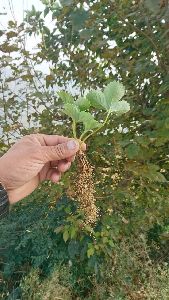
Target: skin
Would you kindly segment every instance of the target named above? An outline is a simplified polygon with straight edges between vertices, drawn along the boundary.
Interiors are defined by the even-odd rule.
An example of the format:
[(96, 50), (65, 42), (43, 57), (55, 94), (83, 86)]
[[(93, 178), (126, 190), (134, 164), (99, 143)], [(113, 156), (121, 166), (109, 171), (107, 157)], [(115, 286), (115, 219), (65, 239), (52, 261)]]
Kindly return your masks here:
[[(22, 199), (33, 192), (43, 180), (50, 180), (55, 183), (59, 182), (61, 175), (69, 169), (75, 158), (76, 153), (79, 149), (79, 145), (78, 141), (63, 136), (39, 134), (32, 134), (22, 138), (8, 150), (8, 152), (0, 158), (0, 181), (7, 191), (10, 203), (12, 204)], [(82, 151), (86, 149), (85, 143), (81, 147)]]

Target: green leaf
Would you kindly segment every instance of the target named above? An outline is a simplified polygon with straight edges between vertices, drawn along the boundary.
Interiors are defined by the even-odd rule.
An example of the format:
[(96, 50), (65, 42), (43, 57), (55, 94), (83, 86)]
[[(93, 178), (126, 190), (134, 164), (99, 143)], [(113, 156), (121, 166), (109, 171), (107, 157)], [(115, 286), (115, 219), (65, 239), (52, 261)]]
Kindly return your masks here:
[(113, 111), (119, 114), (121, 114), (128, 111), (129, 109), (129, 104), (125, 101), (121, 101), (120, 103), (122, 104), (117, 104), (119, 100), (123, 97), (125, 93), (125, 89), (122, 83), (116, 81), (112, 81), (114, 82), (109, 83), (104, 90), (104, 94), (102, 91), (98, 90), (93, 90), (88, 93), (86, 97), (90, 101), (91, 105), (91, 106), (108, 111), (111, 109)]
[(64, 110), (62, 111), (74, 121), (77, 123), (78, 121), (79, 123), (80, 111), (76, 105), (74, 104), (73, 104), (68, 103), (64, 105)]
[(162, 183), (167, 182), (167, 181), (164, 175), (159, 172), (157, 172), (153, 174), (152, 179), (150, 176), (149, 179), (156, 182), (161, 182)]
[(94, 255), (95, 250), (92, 246), (92, 248), (89, 248), (87, 251), (87, 257), (89, 258)]
[(108, 242), (111, 247), (114, 247), (114, 242), (112, 240), (108, 240), (110, 241)]
[(144, 3), (146, 7), (147, 8), (154, 14), (155, 14), (159, 13), (160, 9), (161, 1), (159, 0), (145, 0)]
[(81, 8), (79, 9), (77, 9), (73, 11), (70, 15), (70, 20), (72, 24), (73, 30), (79, 30), (84, 28), (85, 22), (87, 19), (89, 14), (88, 11), (85, 10)]
[(14, 37), (17, 37), (18, 33), (17, 33), (13, 31), (10, 31), (6, 33), (8, 39), (10, 39)]
[(159, 172), (160, 168), (158, 165), (152, 164), (139, 165), (135, 164), (136, 165), (129, 165), (127, 166), (128, 170), (131, 170), (136, 176), (140, 176), (141, 177), (146, 178), (150, 181), (155, 182), (160, 182), (162, 183), (167, 182), (167, 181), (164, 175)]
[(50, 29), (48, 27), (44, 26), (43, 27), (43, 31), (48, 37), (50, 34)]
[(169, 128), (169, 118), (166, 118), (165, 122), (165, 126), (168, 130)]
[(77, 231), (75, 227), (73, 227), (70, 229), (70, 233), (71, 239), (75, 238)]
[(21, 77), (23, 81), (32, 81), (33, 79), (33, 75), (29, 74), (24, 74), (26, 75), (22, 75)]
[(69, 238), (69, 234), (68, 230), (65, 230), (63, 234), (63, 239), (65, 242), (66, 243)]
[(159, 172), (160, 168), (158, 165), (153, 164), (149, 164), (147, 167), (147, 173), (146, 175), (146, 171), (144, 175), (146, 176), (147, 174), (147, 178), (152, 181), (159, 182), (167, 182), (167, 181), (164, 175)]
[(73, 4), (73, 0), (60, 0), (61, 5), (64, 6), (71, 6), (69, 5)]
[(49, 7), (46, 7), (44, 11), (44, 17), (46, 17), (50, 10), (49, 11)]
[(58, 226), (54, 231), (57, 235), (58, 234), (63, 231), (63, 226), (61, 225), (62, 226)]
[(59, 97), (61, 98), (64, 103), (74, 103), (74, 99), (73, 99), (72, 95), (67, 92), (63, 91), (59, 91), (61, 92), (58, 92)]
[(129, 159), (132, 159), (138, 157), (140, 152), (140, 146), (134, 143), (129, 145), (128, 145), (126, 149), (126, 153)]
[(11, 28), (15, 28), (16, 26), (16, 22), (15, 22), (11, 20), (8, 22), (8, 26)]
[(77, 256), (79, 253), (79, 242), (75, 240), (71, 240), (68, 245), (68, 252), (71, 259), (74, 259), (76, 255)]
[(80, 36), (81, 39), (86, 40), (90, 39), (92, 34), (93, 34), (94, 30), (92, 29), (84, 29), (79, 32)]
[(128, 102), (124, 100), (117, 102), (113, 102), (110, 107), (111, 111), (112, 112), (116, 114), (117, 115), (121, 115), (129, 111), (130, 110), (130, 106)]
[(107, 106), (106, 101), (104, 94), (100, 91), (93, 90), (89, 92), (86, 97), (87, 97), (87, 98), (90, 102), (91, 106), (95, 107), (95, 108), (107, 110)]
[(4, 33), (4, 31), (2, 30), (0, 30), (0, 38)]
[(107, 237), (103, 237), (102, 241), (104, 245), (105, 244), (108, 242), (108, 238)]
[(90, 225), (86, 225), (85, 227), (85, 231), (90, 232), (90, 234), (93, 230), (93, 229)]
[(85, 131), (86, 132), (96, 128), (100, 127), (102, 125), (97, 121), (96, 121), (92, 115), (90, 113), (86, 112), (82, 111), (84, 112), (80, 112), (79, 121), (83, 123), (85, 128), (84, 127)]
[(89, 99), (88, 99), (84, 97), (79, 97), (77, 101), (75, 103), (79, 108), (81, 110), (85, 110), (89, 108), (90, 107), (90, 103)]
[(125, 93), (125, 89), (122, 83), (116, 81), (112, 81), (114, 82), (110, 82), (105, 88), (104, 90), (104, 94), (106, 101), (107, 109), (108, 111), (111, 107), (112, 103), (119, 101), (123, 97)]

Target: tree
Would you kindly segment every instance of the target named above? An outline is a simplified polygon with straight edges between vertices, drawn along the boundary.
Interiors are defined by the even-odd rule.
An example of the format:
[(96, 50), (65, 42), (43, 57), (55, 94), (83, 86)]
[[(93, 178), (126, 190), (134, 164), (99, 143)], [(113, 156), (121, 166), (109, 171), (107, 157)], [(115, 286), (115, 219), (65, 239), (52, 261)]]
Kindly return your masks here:
[[(108, 262), (113, 250), (116, 254), (121, 248), (121, 241), (129, 236), (129, 246), (131, 242), (130, 237), (146, 236), (151, 228), (150, 235), (158, 241), (160, 250), (151, 253), (153, 258), (161, 256), (163, 261), (167, 261), (164, 254), (168, 249), (168, 227), (162, 226), (167, 223), (169, 213), (168, 190), (169, 172), (168, 147), (169, 137), (168, 133), (169, 113), (169, 59), (168, 18), (167, 1), (154, 0), (118, 1), (87, 1), (69, 0), (61, 2), (44, 0), (45, 8), (44, 12), (37, 12), (34, 6), (28, 14), (22, 28), (20, 42), (26, 34), (38, 34), (41, 38), (38, 51), (33, 54), (19, 48), (18, 53), (22, 52), (23, 62), (17, 71), (13, 59), (10, 64), (18, 76), (25, 80), (28, 87), (26, 98), (29, 104), (35, 111), (29, 110), (28, 117), (31, 121), (29, 130), (22, 128), (21, 134), (36, 130), (51, 133), (58, 133), (69, 134), (69, 123), (66, 118), (61, 112), (62, 107), (60, 99), (56, 94), (56, 89), (70, 90), (70, 84), (74, 87), (73, 91), (75, 98), (79, 95), (83, 96), (86, 89), (102, 88), (114, 79), (122, 81), (126, 89), (125, 100), (130, 103), (131, 111), (122, 118), (116, 118), (110, 119), (107, 130), (100, 133), (90, 142), (88, 149), (90, 159), (95, 168), (95, 178), (98, 204), (101, 211), (101, 216), (92, 237), (88, 235), (92, 228), (82, 231), (80, 225), (80, 218), (73, 203), (64, 207), (61, 201), (52, 214), (49, 208), (50, 204), (38, 209), (42, 214), (36, 224), (34, 213), (29, 214), (28, 223), (35, 222), (34, 232), (31, 234), (25, 230), (23, 239), (16, 240), (22, 249), (22, 244), (35, 245), (30, 249), (29, 266), (38, 266), (46, 275), (53, 263), (63, 253), (63, 261), (67, 263), (70, 257), (73, 262), (73, 271), (72, 280), (81, 278), (81, 284), (79, 290), (75, 293), (84, 297), (91, 288), (91, 279), (93, 268), (98, 271), (94, 274), (99, 277), (100, 267), (104, 257)], [(65, 191), (70, 197), (74, 184), (71, 180), (74, 176), (75, 168), (71, 174), (67, 174), (64, 179), (64, 189), (62, 184), (58, 187), (47, 185), (41, 192), (54, 198), (57, 189), (61, 195)], [(40, 245), (40, 229), (35, 233), (37, 224), (41, 229), (45, 216), (46, 220), (43, 228), (44, 232), (50, 232), (50, 238), (45, 241), (44, 257), (40, 257), (35, 249), (44, 249)], [(13, 103), (8, 100), (9, 96), (5, 94), (5, 100), (9, 104), (7, 111), (7, 118), (4, 124), (4, 133), (8, 139), (10, 131), (5, 131), (15, 114)], [(43, 74), (34, 70), (36, 65), (44, 61), (51, 65), (49, 74)], [(15, 264), (14, 270), (25, 264), (26, 256), (25, 251), (18, 262), (12, 257), (10, 262)], [(45, 24), (46, 15), (52, 15), (54, 26), (53, 30), (49, 29)], [(22, 109), (26, 107), (27, 102), (23, 101), (17, 108), (17, 114), (21, 115)], [(15, 250), (15, 240), (14, 246), (10, 244), (10, 250), (4, 260), (10, 257), (10, 253)], [(19, 224), (23, 229), (23, 212), (18, 208), (21, 213)], [(43, 112), (39, 114), (38, 107), (41, 102), (44, 106)], [(24, 209), (29, 213), (32, 199)], [(60, 247), (55, 256), (55, 244)], [(99, 111), (99, 118), (103, 118), (103, 113)], [(71, 254), (77, 252), (73, 260)], [(1, 242), (4, 247), (5, 236)], [(30, 260), (33, 255), (36, 262)], [(76, 290), (75, 280), (72, 284)], [(15, 41), (15, 37), (11, 37), (11, 41)], [(134, 281), (136, 275), (131, 275)], [(37, 238), (34, 242), (34, 233)], [(98, 113), (94, 112), (96, 119)], [(14, 215), (14, 223), (17, 222)], [(2, 34), (7, 36), (8, 32)], [(41, 194), (37, 197), (43, 198)], [(125, 282), (129, 288), (130, 284)], [(33, 203), (38, 204), (34, 199)]]

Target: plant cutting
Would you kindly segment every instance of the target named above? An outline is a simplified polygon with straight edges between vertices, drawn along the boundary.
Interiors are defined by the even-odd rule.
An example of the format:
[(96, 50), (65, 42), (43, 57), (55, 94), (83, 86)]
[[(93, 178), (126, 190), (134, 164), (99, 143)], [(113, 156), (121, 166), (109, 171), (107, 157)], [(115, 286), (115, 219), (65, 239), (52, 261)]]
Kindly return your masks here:
[[(127, 101), (121, 100), (125, 93), (125, 89), (122, 83), (116, 81), (112, 81), (106, 86), (103, 91), (99, 90), (92, 90), (86, 93), (85, 97), (80, 97), (76, 100), (68, 93), (64, 91), (60, 91), (58, 94), (63, 102), (63, 113), (67, 115), (71, 120), (73, 137), (78, 140), (80, 145), (85, 142), (94, 135), (105, 128), (110, 118), (116, 116), (120, 116), (130, 110), (130, 106)], [(86, 154), (80, 149), (77, 158), (78, 172), (75, 185), (75, 200), (77, 200), (79, 204), (79, 209), (84, 212), (85, 218), (85, 224), (94, 224), (99, 216), (99, 210), (96, 205), (94, 180), (93, 177), (94, 167), (90, 163), (87, 158)], [(96, 120), (95, 117), (97, 112), (103, 112), (105, 116), (103, 120)], [(82, 129), (79, 135), (77, 133), (77, 129), (80, 123)]]

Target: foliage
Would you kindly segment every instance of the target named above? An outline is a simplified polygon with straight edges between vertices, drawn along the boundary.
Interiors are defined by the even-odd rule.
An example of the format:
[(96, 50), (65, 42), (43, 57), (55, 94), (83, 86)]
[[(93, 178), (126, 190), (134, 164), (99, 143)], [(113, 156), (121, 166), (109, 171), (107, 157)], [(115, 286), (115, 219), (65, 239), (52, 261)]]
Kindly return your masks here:
[[(91, 278), (93, 283), (93, 287), (86, 298), (88, 300), (93, 299), (103, 300), (108, 299), (120, 299), (125, 300), (146, 299), (167, 300), (169, 290), (168, 286), (169, 280), (169, 273), (167, 264), (162, 266), (157, 265), (155, 269), (148, 255), (146, 243), (143, 236), (130, 241), (131, 239), (122, 241), (119, 246), (115, 249), (112, 261), (112, 264), (101, 265), (101, 274), (98, 281), (96, 275)], [(49, 299), (44, 297), (52, 292), (56, 295), (64, 290), (65, 296), (64, 300), (69, 299), (73, 299), (73, 295), (71, 292), (71, 286), (65, 280), (67, 277), (70, 281), (70, 276), (72, 271), (70, 265), (57, 271), (53, 272), (52, 277), (46, 287), (46, 281), (40, 283), (38, 271), (32, 270), (30, 273), (23, 281), (21, 286), (24, 291), (28, 289), (28, 287), (34, 288), (32, 276), (34, 276), (35, 287), (34, 294), (35, 299), (40, 294), (42, 299)], [(64, 285), (62, 287), (58, 286), (58, 273), (60, 278), (60, 282)], [(69, 287), (68, 293), (68, 299), (67, 296), (64, 286)], [(36, 282), (39, 281), (39, 285), (37, 289)], [(26, 294), (27, 298), (28, 298), (29, 294)], [(141, 247), (142, 251), (140, 252)]]
[[(29, 275), (23, 279), (20, 286), (22, 293), (22, 297), (25, 299), (42, 299), (46, 300), (55, 299), (60, 299), (69, 300), (72, 298), (71, 295), (71, 291), (69, 288), (69, 283), (66, 283), (66, 278), (69, 279), (69, 274), (67, 270), (67, 269), (62, 267), (62, 270), (53, 272), (52, 276), (50, 276), (48, 280), (44, 280), (42, 284), (39, 278), (39, 274), (37, 269), (31, 271)], [(63, 281), (63, 282), (66, 286), (61, 285), (59, 281)]]
[[(0, 244), (1, 254), (1, 269), (3, 272), (3, 279), (9, 281), (11, 277), (17, 283), (21, 276), (29, 271), (32, 265), (35, 268), (39, 267), (46, 276), (53, 271), (53, 267), (57, 262), (58, 266), (71, 261), (72, 267), (74, 271), (74, 280), (72, 277), (74, 287), (79, 293), (83, 293), (83, 289), (86, 289), (87, 284), (83, 288), (83, 282), (76, 287), (76, 282), (82, 273), (85, 278), (91, 287), (90, 281), (85, 277), (93, 274), (93, 268), (99, 272), (99, 265), (106, 257), (110, 255), (114, 244), (111, 238), (115, 238), (115, 233), (112, 232), (113, 227), (108, 229), (103, 216), (103, 226), (99, 225), (92, 236), (89, 235), (92, 229), (86, 226), (83, 232), (81, 228), (81, 222), (74, 203), (69, 200), (65, 197), (55, 205), (55, 192), (50, 193), (51, 187), (47, 185), (43, 187), (43, 193), (40, 188), (27, 202), (17, 205), (10, 214), (9, 218), (2, 223), (0, 228), (1, 234)], [(110, 220), (114, 225), (114, 232), (116, 228), (117, 220)], [(81, 261), (81, 268), (78, 267)], [(71, 215), (75, 213), (75, 218)], [(46, 200), (44, 204), (44, 197)]]
[(148, 250), (144, 236), (140, 236), (135, 238), (125, 239), (122, 241), (114, 253), (112, 261), (112, 264), (102, 266), (101, 270), (104, 275), (104, 280), (98, 284), (99, 283), (95, 282), (95, 290), (98, 292), (94, 292), (89, 299), (123, 299), (127, 300), (144, 299), (168, 299), (168, 295), (169, 289), (168, 290), (169, 275), (168, 266), (167, 264), (162, 266), (158, 265), (154, 266), (151, 261), (148, 254)]
[[(124, 219), (121, 223), (116, 217), (110, 216), (109, 221), (112, 225), (107, 229), (107, 218), (103, 215), (100, 225), (95, 229), (94, 236), (89, 236), (87, 229), (91, 233), (91, 228), (85, 228), (86, 232), (81, 230), (79, 216), (76, 212), (76, 208), (74, 203), (64, 197), (56, 203), (55, 195), (56, 189), (52, 191), (50, 185), (45, 184), (42, 191), (41, 187), (26, 201), (15, 206), (9, 217), (1, 223), (0, 229), (1, 269), (2, 279), (4, 283), (1, 290), (2, 299), (23, 299), (43, 299), (50, 299), (50, 295), (54, 293), (62, 298), (63, 293), (70, 299), (109, 299), (109, 297), (122, 297), (122, 299), (135, 299), (134, 295), (141, 293), (150, 294), (150, 291), (158, 299), (163, 299), (161, 295), (168, 295), (168, 275), (167, 266), (160, 266), (158, 257), (155, 266), (149, 256), (149, 248), (146, 244), (145, 235), (122, 237), (121, 235), (124, 230)], [(155, 249), (156, 254), (162, 255), (161, 250)], [(72, 215), (76, 215), (76, 222)]]

